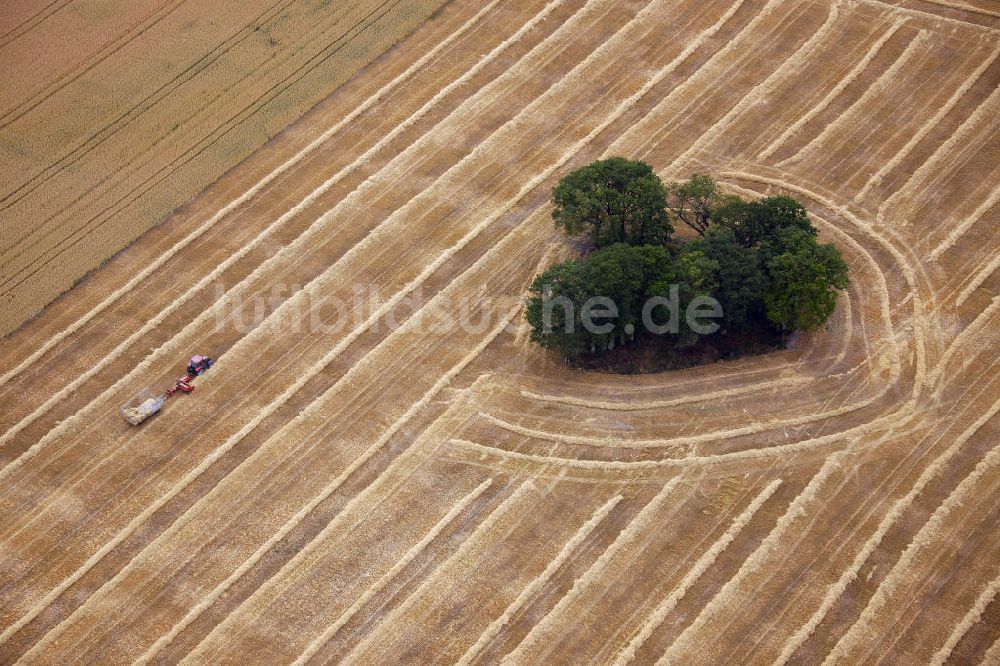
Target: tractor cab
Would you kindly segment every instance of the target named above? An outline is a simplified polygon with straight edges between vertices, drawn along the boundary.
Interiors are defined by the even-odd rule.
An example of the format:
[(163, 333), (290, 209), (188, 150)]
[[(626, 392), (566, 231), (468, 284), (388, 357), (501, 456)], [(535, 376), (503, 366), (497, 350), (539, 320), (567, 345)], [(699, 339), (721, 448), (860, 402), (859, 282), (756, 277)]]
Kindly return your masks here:
[(191, 360), (187, 368), (187, 374), (193, 378), (203, 373), (211, 367), (213, 362), (210, 357), (199, 355), (191, 356)]

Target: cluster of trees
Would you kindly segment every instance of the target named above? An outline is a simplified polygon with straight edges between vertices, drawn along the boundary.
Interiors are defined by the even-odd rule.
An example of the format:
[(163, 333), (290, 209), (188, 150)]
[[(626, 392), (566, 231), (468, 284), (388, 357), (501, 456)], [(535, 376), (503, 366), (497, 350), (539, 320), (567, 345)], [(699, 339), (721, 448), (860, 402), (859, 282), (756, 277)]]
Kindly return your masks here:
[[(680, 348), (696, 344), (700, 334), (717, 330), (774, 333), (783, 337), (795, 330), (811, 330), (823, 324), (834, 310), (838, 291), (847, 288), (847, 266), (835, 246), (819, 243), (804, 207), (792, 198), (780, 196), (750, 202), (721, 193), (712, 177), (697, 174), (685, 182), (664, 184), (648, 164), (616, 157), (592, 163), (565, 176), (553, 191), (553, 222), (571, 236), (587, 235), (595, 249), (584, 257), (550, 267), (532, 283), (526, 311), (534, 342), (572, 356), (601, 353), (653, 333), (671, 335)], [(674, 235), (674, 223), (685, 225), (697, 233), (684, 241)], [(699, 315), (715, 318), (715, 324), (705, 328)]]

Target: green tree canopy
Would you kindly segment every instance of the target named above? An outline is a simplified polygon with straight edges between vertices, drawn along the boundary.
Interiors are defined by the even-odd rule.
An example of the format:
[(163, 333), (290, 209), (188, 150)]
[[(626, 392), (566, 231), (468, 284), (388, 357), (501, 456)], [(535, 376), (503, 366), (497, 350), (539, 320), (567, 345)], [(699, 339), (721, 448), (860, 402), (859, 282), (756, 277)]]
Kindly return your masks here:
[(691, 241), (685, 245), (699, 250), (718, 265), (717, 277), (718, 285), (715, 295), (723, 308), (723, 326), (728, 329), (744, 327), (763, 316), (763, 297), (767, 282), (763, 267), (757, 252), (738, 243), (732, 231), (713, 224), (707, 229), (704, 238)]
[[(690, 243), (685, 243), (677, 257), (648, 289), (647, 296), (657, 296), (669, 298), (671, 286), (678, 290), (680, 312), (677, 313), (678, 318), (677, 341), (683, 346), (687, 346), (697, 341), (697, 335), (689, 328), (686, 316), (682, 315), (697, 296), (714, 296), (719, 286), (719, 264), (708, 256), (699, 248)], [(658, 320), (654, 323), (661, 324)]]
[(847, 266), (839, 252), (833, 245), (817, 243), (814, 235), (800, 228), (786, 228), (777, 232), (770, 242), (765, 262), (769, 283), (764, 299), (767, 319), (782, 331), (811, 330), (823, 325), (836, 306), (837, 291), (848, 287)]
[(599, 249), (617, 243), (636, 245), (664, 243), (673, 231), (665, 207), (665, 189), (659, 178), (648, 164), (619, 157), (612, 157), (575, 170), (561, 179), (553, 193), (554, 208), (552, 214), (555, 224), (571, 236), (587, 233)]
[(682, 222), (702, 235), (704, 235), (715, 216), (716, 211), (739, 199), (724, 195), (718, 189), (715, 180), (708, 175), (694, 174), (688, 181), (671, 183), (666, 186), (667, 196), (667, 207), (670, 213)]
[[(616, 244), (595, 252), (584, 260), (575, 260), (553, 266), (536, 278), (530, 288), (526, 311), (527, 319), (533, 330), (530, 338), (544, 347), (558, 350), (569, 357), (588, 351), (604, 350), (631, 338), (640, 325), (642, 308), (651, 283), (668, 271), (673, 260), (671, 251), (661, 246), (634, 246)], [(611, 324), (606, 331), (588, 330), (583, 319), (588, 300), (596, 297), (609, 300), (614, 306), (616, 316), (606, 319), (592, 316), (591, 321), (599, 325)]]
[(776, 233), (783, 229), (796, 228), (815, 235), (815, 230), (809, 220), (805, 208), (794, 199), (782, 195), (749, 202), (736, 199), (717, 210), (716, 217), (720, 225), (730, 230), (738, 242), (746, 247), (759, 247), (773, 238)]
[[(531, 285), (526, 311), (533, 341), (569, 356), (599, 354), (642, 335), (673, 335), (663, 349), (688, 347), (721, 325), (723, 336), (703, 346), (701, 351), (726, 357), (773, 347), (789, 332), (820, 327), (835, 309), (838, 291), (847, 288), (847, 265), (834, 245), (821, 245), (804, 207), (791, 197), (773, 196), (750, 202), (721, 193), (712, 177), (695, 173), (688, 181), (663, 185), (648, 164), (616, 157), (592, 163), (565, 176), (553, 191), (555, 224), (571, 235), (588, 234), (598, 249), (586, 257), (548, 268)], [(672, 216), (699, 233), (694, 240), (672, 239)]]

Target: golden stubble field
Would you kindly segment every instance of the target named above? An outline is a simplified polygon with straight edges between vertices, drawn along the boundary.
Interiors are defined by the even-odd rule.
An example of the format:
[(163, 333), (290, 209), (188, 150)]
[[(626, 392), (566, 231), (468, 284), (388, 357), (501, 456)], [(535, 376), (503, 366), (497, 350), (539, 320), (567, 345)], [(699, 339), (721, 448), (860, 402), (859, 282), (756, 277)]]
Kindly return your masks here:
[(23, 0), (4, 2), (0, 12), (0, 310), (0, 335), (12, 331), (81, 278), (223, 175), (432, 14), (445, 0), (330, 2), (323, 0), (243, 0), (236, 2), (177, 0)]
[[(364, 663), (994, 664), (1000, 661), (1000, 372), (1000, 38), (1000, 6), (985, 0), (496, 0), (454, 1), (296, 124), (1, 343), (0, 352), (0, 662)], [(518, 302), (537, 269), (572, 251), (551, 226), (547, 198), (554, 182), (570, 169), (612, 153), (649, 161), (667, 180), (706, 170), (744, 197), (786, 192), (805, 202), (825, 239), (836, 243), (850, 263), (853, 283), (827, 328), (776, 354), (658, 375), (623, 377), (568, 371), (529, 344)], [(167, 384), (196, 351), (219, 358), (192, 396), (178, 397), (139, 429), (122, 422), (117, 407), (143, 386)], [(490, 315), (478, 326), (430, 327), (424, 313), (457, 311), (471, 303)], [(231, 316), (237, 304), (260, 304), (258, 320)], [(328, 302), (346, 306), (335, 327)]]

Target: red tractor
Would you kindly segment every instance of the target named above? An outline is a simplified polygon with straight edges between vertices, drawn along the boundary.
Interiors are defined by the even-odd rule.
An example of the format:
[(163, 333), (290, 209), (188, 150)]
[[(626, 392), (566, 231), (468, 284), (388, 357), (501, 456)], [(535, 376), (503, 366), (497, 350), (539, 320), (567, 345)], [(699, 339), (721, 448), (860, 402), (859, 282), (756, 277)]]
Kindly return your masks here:
[(127, 403), (121, 407), (121, 412), (126, 421), (133, 425), (138, 425), (151, 415), (159, 411), (167, 399), (179, 391), (185, 393), (192, 393), (195, 387), (190, 383), (194, 378), (208, 370), (212, 366), (213, 360), (208, 356), (196, 355), (191, 358), (186, 374), (177, 379), (175, 383), (163, 393), (156, 396), (146, 389), (135, 396)]

